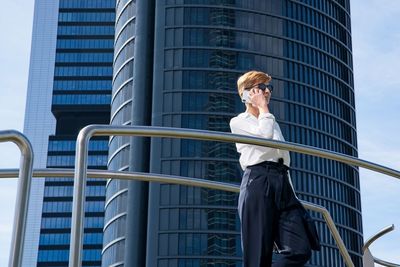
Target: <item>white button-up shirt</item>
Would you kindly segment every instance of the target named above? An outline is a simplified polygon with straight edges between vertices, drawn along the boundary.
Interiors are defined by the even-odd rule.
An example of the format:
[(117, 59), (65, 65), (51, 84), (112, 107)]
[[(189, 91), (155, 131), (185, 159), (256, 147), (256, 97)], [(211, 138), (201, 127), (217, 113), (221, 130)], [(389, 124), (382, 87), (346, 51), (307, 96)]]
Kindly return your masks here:
[[(285, 141), (280, 128), (273, 114), (269, 113), (260, 113), (258, 118), (247, 112), (243, 112), (234, 117), (230, 121), (231, 133), (238, 134), (247, 135), (264, 138), (282, 141)], [(238, 143), (236, 143), (237, 150), (240, 155), (239, 161), (242, 169), (245, 170), (246, 167), (252, 165), (265, 161), (271, 161), (278, 162), (278, 158), (283, 158), (285, 165), (290, 166), (290, 156), (288, 151), (273, 148), (254, 145)], [(289, 173), (288, 171), (289, 181), (293, 189), (293, 187)]]
[[(269, 113), (260, 113), (258, 118), (247, 112), (243, 112), (234, 117), (230, 121), (231, 133), (246, 135), (282, 141), (285, 140), (273, 114)], [(290, 166), (290, 157), (288, 151), (272, 148), (254, 145), (236, 143), (237, 150), (240, 155), (239, 163), (244, 171), (247, 166), (256, 164), (265, 161), (272, 161), (277, 162), (279, 158), (283, 158), (285, 165)]]

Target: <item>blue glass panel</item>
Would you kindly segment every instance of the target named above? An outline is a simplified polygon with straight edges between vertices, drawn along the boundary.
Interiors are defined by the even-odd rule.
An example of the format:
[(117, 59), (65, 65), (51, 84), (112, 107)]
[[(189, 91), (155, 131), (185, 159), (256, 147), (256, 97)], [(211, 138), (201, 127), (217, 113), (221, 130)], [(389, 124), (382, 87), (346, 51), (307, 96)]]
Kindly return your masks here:
[[(49, 140), (48, 150), (52, 152), (59, 151), (75, 151), (76, 145), (76, 140)], [(108, 141), (106, 140), (90, 140), (89, 143), (89, 151), (108, 151)]]
[(112, 39), (80, 39), (76, 40), (72, 39), (58, 39), (57, 42), (56, 48), (59, 49), (70, 49), (87, 48), (98, 49), (103, 48), (108, 48), (112, 49), (113, 48), (114, 40)]
[(111, 79), (109, 80), (55, 80), (53, 86), (55, 91), (56, 90), (83, 90), (81, 91), (88, 90), (110, 90), (111, 92), (112, 84)]
[[(69, 155), (58, 155), (56, 156), (48, 156), (47, 161), (47, 165), (48, 167), (55, 166), (62, 166), (66, 167), (70, 166), (74, 166), (75, 160), (75, 156)], [(107, 155), (89, 155), (88, 160), (88, 165), (91, 166), (106, 166), (107, 164)]]
[(100, 77), (108, 76), (112, 76), (113, 71), (111, 67), (94, 66), (86, 67), (88, 66), (83, 67), (73, 66), (69, 66), (67, 67), (56, 67), (55, 70), (55, 76), (102, 76)]
[(64, 35), (69, 36), (69, 35), (73, 36), (86, 35), (113, 35), (115, 30), (114, 26), (82, 26), (84, 25), (77, 26), (73, 25), (75, 26), (69, 25), (71, 26), (58, 26), (58, 35)]
[(113, 53), (67, 53), (57, 52), (56, 55), (56, 62), (59, 63), (72, 63), (93, 62), (97, 62), (101, 63), (112, 62), (113, 58)]
[(41, 262), (67, 262), (69, 257), (69, 250), (39, 250), (38, 255), (38, 261)]
[(53, 95), (53, 105), (71, 105), (90, 104), (94, 105), (97, 104), (103, 104), (101, 105), (110, 104), (111, 102), (111, 95), (98, 95), (92, 94), (90, 95)]
[(59, 15), (59, 19), (58, 17), (59, 22), (110, 22), (114, 22), (115, 20), (115, 13), (113, 12), (60, 12)]
[(81, 8), (79, 9), (85, 8), (106, 8), (115, 9), (115, 0), (104, 0), (100, 1), (96, 0), (84, 0), (86, 1), (78, 0), (60, 0), (59, 8)]

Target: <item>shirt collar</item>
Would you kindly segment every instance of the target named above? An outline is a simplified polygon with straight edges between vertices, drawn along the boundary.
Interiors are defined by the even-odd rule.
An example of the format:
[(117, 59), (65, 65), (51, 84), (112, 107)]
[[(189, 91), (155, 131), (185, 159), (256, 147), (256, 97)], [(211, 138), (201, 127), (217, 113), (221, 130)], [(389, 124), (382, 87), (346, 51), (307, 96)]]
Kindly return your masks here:
[(245, 111), (245, 112), (240, 113), (239, 116), (239, 117), (248, 118), (252, 118), (258, 120), (257, 117), (256, 117), (252, 114)]

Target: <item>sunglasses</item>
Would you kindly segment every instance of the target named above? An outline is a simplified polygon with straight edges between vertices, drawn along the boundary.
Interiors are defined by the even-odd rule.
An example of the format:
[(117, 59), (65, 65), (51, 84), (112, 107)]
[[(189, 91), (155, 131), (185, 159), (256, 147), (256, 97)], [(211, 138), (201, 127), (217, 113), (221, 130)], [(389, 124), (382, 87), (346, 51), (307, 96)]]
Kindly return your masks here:
[[(270, 84), (260, 83), (256, 85), (255, 86), (259, 89), (264, 90), (268, 88), (271, 93), (272, 93), (273, 89), (273, 86)], [(248, 90), (254, 87), (254, 86), (250, 87), (244, 89), (247, 90)]]

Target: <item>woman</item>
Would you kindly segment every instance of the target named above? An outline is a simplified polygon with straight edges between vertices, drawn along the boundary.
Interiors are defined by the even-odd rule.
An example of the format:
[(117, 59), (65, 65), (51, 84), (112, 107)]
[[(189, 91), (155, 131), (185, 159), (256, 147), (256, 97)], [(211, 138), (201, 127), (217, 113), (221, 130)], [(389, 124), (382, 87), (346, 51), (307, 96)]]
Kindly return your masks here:
[[(244, 172), (240, 189), (238, 210), (241, 223), (243, 262), (244, 267), (260, 267), (271, 266), (273, 246), (275, 241), (279, 252), (279, 258), (272, 266), (301, 267), (308, 261), (311, 255), (310, 245), (303, 220), (304, 210), (294, 192), (288, 173), (290, 162), (289, 152), (273, 148), (236, 143), (237, 150), (240, 155), (240, 164)], [(232, 133), (284, 141), (280, 128), (268, 106), (272, 89), (269, 85), (271, 78), (268, 74), (256, 71), (251, 71), (242, 75), (237, 82), (239, 96), (243, 98), (243, 92), (248, 91), (248, 98), (246, 102), (246, 111), (231, 119), (230, 126)]]

